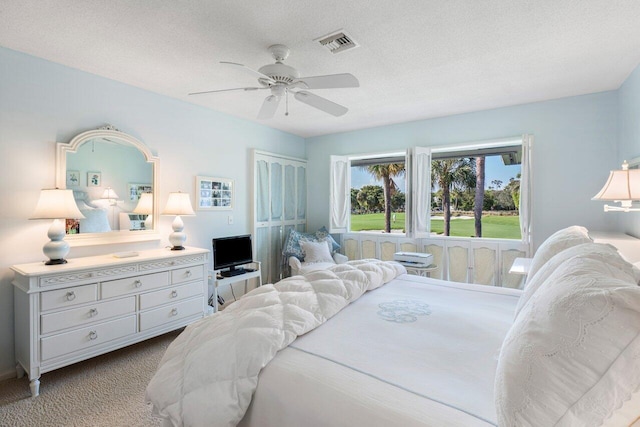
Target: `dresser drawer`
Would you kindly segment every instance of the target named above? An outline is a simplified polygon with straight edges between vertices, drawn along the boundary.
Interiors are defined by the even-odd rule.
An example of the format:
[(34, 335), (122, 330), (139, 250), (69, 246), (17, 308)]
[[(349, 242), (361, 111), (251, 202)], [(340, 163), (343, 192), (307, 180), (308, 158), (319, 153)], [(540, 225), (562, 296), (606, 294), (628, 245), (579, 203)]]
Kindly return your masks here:
[(169, 279), (168, 272), (161, 272), (152, 274), (137, 276), (111, 281), (106, 281), (101, 284), (101, 294), (103, 299), (150, 290), (169, 285)]
[(203, 295), (203, 284), (201, 281), (184, 285), (176, 286), (147, 293), (140, 295), (140, 309), (143, 310), (193, 297), (199, 295)]
[(41, 334), (46, 334), (64, 329), (76, 327), (89, 323), (103, 321), (107, 319), (128, 314), (134, 314), (136, 310), (135, 295), (129, 297), (105, 302), (101, 302), (82, 307), (46, 314), (41, 316)]
[(140, 331), (144, 331), (191, 316), (199, 314), (203, 316), (203, 297), (194, 298), (151, 310), (140, 314)]
[(177, 269), (171, 271), (171, 283), (174, 284), (186, 282), (191, 281), (198, 279), (202, 279), (204, 275), (204, 266), (200, 265), (195, 266)]
[(41, 311), (45, 311), (53, 309), (59, 309), (85, 303), (91, 302), (97, 300), (97, 284), (91, 284), (80, 286), (44, 292), (40, 293), (40, 299)]
[(89, 348), (129, 335), (136, 334), (136, 316), (132, 315), (126, 317), (94, 325), (73, 331), (55, 335), (41, 339), (41, 359), (46, 360), (77, 351)]

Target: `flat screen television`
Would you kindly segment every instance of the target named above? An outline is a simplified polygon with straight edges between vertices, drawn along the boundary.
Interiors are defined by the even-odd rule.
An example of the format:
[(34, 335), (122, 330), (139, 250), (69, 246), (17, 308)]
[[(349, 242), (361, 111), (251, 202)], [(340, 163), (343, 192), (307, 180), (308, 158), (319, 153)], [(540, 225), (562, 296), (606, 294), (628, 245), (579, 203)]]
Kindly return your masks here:
[(221, 275), (227, 277), (238, 275), (247, 272), (247, 270), (235, 267), (253, 262), (252, 249), (252, 244), (251, 235), (241, 235), (239, 236), (233, 236), (218, 238), (213, 238), (212, 242), (213, 250), (213, 258), (214, 270), (220, 270)]

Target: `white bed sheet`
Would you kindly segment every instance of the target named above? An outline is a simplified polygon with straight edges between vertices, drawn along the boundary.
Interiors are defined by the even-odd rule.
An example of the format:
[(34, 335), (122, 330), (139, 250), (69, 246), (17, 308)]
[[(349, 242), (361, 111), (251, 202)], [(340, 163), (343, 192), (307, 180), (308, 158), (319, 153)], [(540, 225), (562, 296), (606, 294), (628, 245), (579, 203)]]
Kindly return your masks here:
[[(283, 427), (304, 426), (490, 426), (496, 423), (493, 390), (495, 373), (500, 346), (513, 320), (513, 313), (521, 291), (517, 290), (455, 283), (403, 274), (390, 283), (363, 296), (319, 328), (299, 338), (275, 357), (260, 374), (258, 386), (248, 411), (240, 426)], [(406, 310), (418, 313), (412, 317)]]

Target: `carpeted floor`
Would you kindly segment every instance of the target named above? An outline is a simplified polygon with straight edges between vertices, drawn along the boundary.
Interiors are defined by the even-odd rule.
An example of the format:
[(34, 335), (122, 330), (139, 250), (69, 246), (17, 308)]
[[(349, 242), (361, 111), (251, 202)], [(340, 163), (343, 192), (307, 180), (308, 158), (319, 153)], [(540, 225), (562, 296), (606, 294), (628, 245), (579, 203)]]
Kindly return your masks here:
[(22, 426), (26, 427), (43, 426), (93, 426), (161, 426), (161, 421), (151, 416), (151, 408), (144, 401), (145, 389), (167, 347), (180, 332), (180, 330), (76, 364), (41, 375), (40, 397), (31, 398), (27, 377), (0, 382), (0, 426)]

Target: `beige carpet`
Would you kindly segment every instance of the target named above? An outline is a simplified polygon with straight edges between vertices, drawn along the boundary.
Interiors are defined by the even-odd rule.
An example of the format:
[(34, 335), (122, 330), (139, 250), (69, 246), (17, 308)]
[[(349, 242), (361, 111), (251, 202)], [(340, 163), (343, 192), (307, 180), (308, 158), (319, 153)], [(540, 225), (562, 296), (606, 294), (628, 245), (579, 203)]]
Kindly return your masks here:
[(0, 383), (0, 426), (53, 426), (161, 426), (161, 421), (151, 416), (150, 406), (144, 403), (145, 389), (167, 347), (181, 331), (176, 331), (117, 351), (44, 374), (41, 376), (40, 397), (30, 398), (29, 383), (28, 378), (6, 380)]

